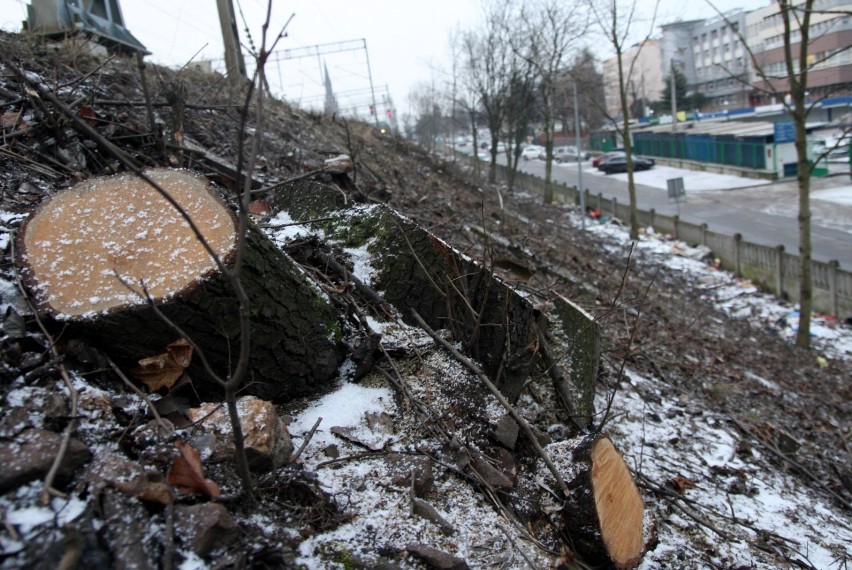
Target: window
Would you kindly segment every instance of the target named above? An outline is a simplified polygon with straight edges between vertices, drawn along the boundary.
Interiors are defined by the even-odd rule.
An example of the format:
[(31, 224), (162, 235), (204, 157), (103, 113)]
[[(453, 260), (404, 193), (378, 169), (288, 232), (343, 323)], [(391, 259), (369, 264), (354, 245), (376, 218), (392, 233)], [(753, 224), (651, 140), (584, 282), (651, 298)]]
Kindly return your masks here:
[(91, 12), (93, 15), (98, 16), (104, 19), (108, 19), (106, 7), (104, 0), (88, 0), (85, 2), (87, 11)]

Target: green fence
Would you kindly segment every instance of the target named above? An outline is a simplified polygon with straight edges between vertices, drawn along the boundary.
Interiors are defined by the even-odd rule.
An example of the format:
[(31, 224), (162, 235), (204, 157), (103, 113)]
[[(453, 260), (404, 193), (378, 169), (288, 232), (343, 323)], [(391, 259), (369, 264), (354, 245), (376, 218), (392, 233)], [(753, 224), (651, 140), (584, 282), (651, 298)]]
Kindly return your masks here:
[(762, 138), (750, 139), (737, 139), (733, 137), (708, 135), (689, 135), (685, 133), (634, 133), (633, 146), (637, 154), (659, 157), (694, 161), (704, 163), (721, 164), (762, 170), (766, 168), (765, 152), (767, 141)]
[[(662, 158), (693, 161), (702, 163), (719, 164), (762, 170), (766, 169), (766, 150), (767, 139), (760, 137), (745, 139), (738, 139), (731, 136), (706, 135), (691, 135), (687, 133), (666, 133), (632, 132), (632, 148), (636, 154)], [(607, 152), (616, 146), (614, 132), (596, 132), (590, 134), (590, 147), (595, 150)]]

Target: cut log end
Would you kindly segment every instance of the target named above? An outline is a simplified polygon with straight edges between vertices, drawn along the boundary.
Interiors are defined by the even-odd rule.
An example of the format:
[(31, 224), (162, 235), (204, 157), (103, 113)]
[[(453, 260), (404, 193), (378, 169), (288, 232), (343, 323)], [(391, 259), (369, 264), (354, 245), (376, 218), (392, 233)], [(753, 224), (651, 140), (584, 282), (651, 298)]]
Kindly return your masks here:
[[(42, 308), (59, 317), (74, 318), (106, 313), (119, 308), (147, 303), (140, 286), (143, 282), (148, 294), (154, 301), (170, 298), (188, 289), (217, 271), (215, 263), (179, 212), (146, 181), (132, 174), (89, 180), (57, 194), (38, 209), (21, 230), (20, 245), (24, 273)], [(187, 171), (173, 170), (155, 170), (145, 173), (162, 187), (184, 208), (214, 251), (226, 262), (236, 247), (236, 220), (230, 209), (209, 187), (206, 180)]]
[(548, 446), (547, 451), (564, 476), (570, 493), (565, 502), (562, 511), (566, 535), (571, 538), (571, 546), (586, 562), (602, 568), (632, 569), (640, 562), (646, 548), (644, 503), (632, 475), (623, 458), (609, 438), (602, 434), (590, 434), (573, 439), (557, 442)]
[(592, 445), (591, 454), (592, 470), (591, 477), (593, 494), (602, 538), (609, 556), (617, 569), (632, 568), (640, 561), (644, 548), (643, 526), (644, 516), (644, 504), (630, 472), (621, 455), (607, 437), (597, 439)]

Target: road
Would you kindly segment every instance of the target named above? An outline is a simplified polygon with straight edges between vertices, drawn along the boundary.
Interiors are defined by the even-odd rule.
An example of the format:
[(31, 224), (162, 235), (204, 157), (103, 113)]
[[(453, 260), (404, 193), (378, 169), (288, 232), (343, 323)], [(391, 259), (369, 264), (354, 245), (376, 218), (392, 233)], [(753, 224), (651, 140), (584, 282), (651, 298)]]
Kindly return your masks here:
[[(733, 235), (739, 232), (745, 240), (768, 246), (784, 245), (786, 251), (794, 254), (799, 252), (798, 225), (798, 189), (795, 181), (784, 181), (765, 185), (731, 189), (707, 190), (691, 193), (687, 187), (687, 200), (679, 205), (681, 219), (696, 224), (707, 223), (710, 230)], [(852, 206), (824, 200), (811, 199), (813, 259), (821, 261), (837, 260), (845, 270), (852, 270)], [(583, 187), (595, 194), (600, 193), (607, 198), (616, 197), (620, 203), (630, 203), (625, 175), (602, 176), (596, 173), (588, 161), (584, 165)], [(636, 184), (638, 209), (647, 210), (653, 208), (659, 213), (669, 215), (678, 214), (678, 205), (669, 202), (666, 189)], [(813, 178), (811, 191), (818, 196), (821, 190), (844, 187), (852, 194), (848, 176), (835, 176), (826, 178)], [(553, 169), (554, 180), (575, 186), (579, 183), (577, 165), (554, 165)], [(533, 160), (521, 163), (520, 170), (544, 177), (545, 161)]]

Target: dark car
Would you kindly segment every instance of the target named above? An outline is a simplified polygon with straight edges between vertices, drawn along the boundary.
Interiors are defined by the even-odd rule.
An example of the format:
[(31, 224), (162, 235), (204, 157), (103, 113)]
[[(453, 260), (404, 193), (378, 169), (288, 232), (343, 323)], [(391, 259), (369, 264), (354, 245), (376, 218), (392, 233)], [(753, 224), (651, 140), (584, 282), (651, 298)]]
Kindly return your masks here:
[[(627, 155), (623, 154), (612, 156), (601, 162), (598, 168), (606, 174), (627, 171)], [(634, 171), (649, 170), (654, 166), (655, 162), (653, 159), (639, 156), (632, 157)]]
[(592, 165), (600, 170), (600, 164), (604, 161), (614, 156), (623, 155), (625, 154), (623, 150), (617, 149), (614, 150), (601, 155), (596, 156), (592, 161)]

